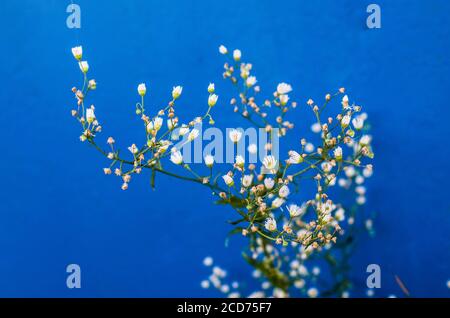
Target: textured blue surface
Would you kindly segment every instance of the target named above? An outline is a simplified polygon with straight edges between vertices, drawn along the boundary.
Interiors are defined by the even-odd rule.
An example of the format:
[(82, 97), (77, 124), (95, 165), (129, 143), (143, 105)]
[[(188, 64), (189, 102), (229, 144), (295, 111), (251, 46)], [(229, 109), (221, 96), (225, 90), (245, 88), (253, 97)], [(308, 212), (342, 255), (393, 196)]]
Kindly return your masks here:
[[(78, 141), (79, 128), (70, 116), (72, 97), (70, 88), (81, 79), (69, 49), (81, 40), (99, 87), (93, 98), (98, 116), (105, 125), (103, 136), (114, 135), (125, 145), (137, 141), (141, 134), (133, 108), (136, 100), (136, 85), (143, 80), (148, 83), (152, 105), (164, 105), (174, 84), (185, 86), (179, 110), (184, 115), (200, 113), (204, 109), (205, 87), (214, 80), (223, 103), (231, 88), (221, 81), (222, 58), (216, 53), (219, 44), (241, 48), (245, 57), (252, 61), (263, 89), (268, 92), (280, 81), (293, 83), (297, 99), (317, 98), (343, 85), (370, 115), (375, 139), (375, 175), (369, 184), (368, 208), (378, 213), (376, 239), (363, 241), (354, 262), (353, 276), (363, 285), (367, 263), (379, 263), (382, 269), (382, 289), (376, 295), (402, 294), (393, 279), (397, 273), (415, 296), (450, 296), (445, 284), (450, 277), (450, 205), (448, 199), (449, 119), (448, 90), (450, 83), (448, 1), (376, 1), (382, 7), (382, 29), (369, 31), (365, 25), (367, 1), (129, 1), (79, 0), (82, 10), (82, 29), (78, 32), (65, 27), (67, 1), (2, 0), (0, 4), (1, 56), (0, 124), (2, 128), (0, 215), (0, 296), (209, 296), (198, 284), (207, 273), (201, 264), (204, 255), (212, 254), (237, 280), (247, 277), (248, 269), (240, 258), (238, 240), (224, 249), (224, 238), (230, 227), (224, 222), (233, 216), (227, 208), (214, 206), (202, 186), (185, 186), (165, 177), (158, 178), (157, 193), (150, 190), (147, 175), (135, 179), (127, 192), (122, 192), (115, 178), (104, 176), (101, 169), (106, 162), (90, 148)], [(81, 264), (83, 288), (71, 291), (65, 287), (65, 266), (71, 263)], [(231, 124), (233, 113), (225, 106), (220, 117)], [(312, 119), (298, 116), (294, 119), (306, 123)]]

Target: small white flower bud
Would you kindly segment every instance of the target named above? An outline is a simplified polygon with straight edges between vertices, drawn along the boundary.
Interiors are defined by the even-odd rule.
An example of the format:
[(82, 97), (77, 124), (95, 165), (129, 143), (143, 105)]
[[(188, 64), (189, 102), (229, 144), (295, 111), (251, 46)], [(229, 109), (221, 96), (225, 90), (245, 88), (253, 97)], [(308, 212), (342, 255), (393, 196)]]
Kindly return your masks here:
[(183, 88), (181, 86), (178, 86), (174, 87), (172, 91), (172, 95), (173, 99), (177, 99), (181, 95), (182, 91)]
[(227, 48), (223, 45), (220, 45), (219, 50), (220, 53), (223, 54), (227, 54), (228, 52)]
[(213, 94), (209, 96), (208, 101), (208, 105), (211, 107), (215, 106), (216, 102), (217, 104), (218, 96), (215, 94)]
[(215, 85), (214, 83), (210, 83), (208, 86), (208, 93), (213, 94), (215, 90)]
[(145, 83), (142, 83), (138, 85), (138, 92), (140, 96), (145, 96), (147, 90), (146, 87)]
[(87, 61), (81, 61), (80, 63), (79, 61), (79, 66), (81, 71), (86, 74), (87, 73), (89, 69), (89, 65)]
[(214, 162), (214, 157), (210, 155), (206, 155), (208, 156), (205, 156), (204, 160), (207, 167), (211, 168), (213, 166)]
[(237, 49), (233, 51), (233, 57), (235, 61), (239, 61), (241, 58), (241, 51)]
[(82, 47), (83, 46), (79, 46), (72, 48), (72, 53), (76, 60), (81, 61), (83, 52)]

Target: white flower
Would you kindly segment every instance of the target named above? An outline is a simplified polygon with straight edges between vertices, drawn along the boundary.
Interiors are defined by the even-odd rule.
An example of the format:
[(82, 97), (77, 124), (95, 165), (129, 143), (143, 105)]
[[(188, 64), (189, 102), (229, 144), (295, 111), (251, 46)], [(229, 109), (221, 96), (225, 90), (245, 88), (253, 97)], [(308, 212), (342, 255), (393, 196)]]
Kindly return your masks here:
[(277, 85), (277, 90), (278, 94), (283, 95), (288, 93), (292, 91), (292, 86), (284, 82)]
[(173, 130), (177, 125), (177, 122), (176, 121), (172, 119), (168, 119), (167, 122), (167, 126), (169, 130)]
[(285, 200), (282, 198), (277, 197), (277, 198), (272, 201), (272, 207), (274, 208), (278, 208), (282, 206), (284, 204)]
[(208, 93), (213, 94), (215, 90), (215, 85), (214, 83), (210, 83), (208, 86)]
[(74, 47), (70, 50), (72, 50), (72, 53), (75, 58), (75, 60), (76, 58), (79, 62), (82, 58), (83, 51), (82, 46), (76, 46), (78, 47)]
[(162, 140), (161, 143), (161, 144), (158, 149), (160, 152), (165, 153), (169, 147), (172, 143), (170, 141), (166, 140)]
[(314, 145), (311, 143), (307, 143), (305, 146), (305, 152), (310, 153), (314, 151)]
[(211, 94), (208, 99), (208, 103), (209, 107), (212, 107), (217, 103), (218, 97), (216, 94)]
[(352, 166), (348, 166), (345, 170), (344, 168), (345, 175), (349, 178), (351, 178), (355, 176), (356, 172), (354, 167)]
[(273, 155), (268, 155), (270, 156), (266, 156), (263, 160), (263, 165), (264, 165), (266, 169), (270, 170), (274, 170), (277, 166), (277, 161)]
[(204, 157), (204, 159), (206, 166), (211, 168), (213, 166), (214, 162), (214, 157), (212, 155), (208, 155)]
[(86, 110), (86, 119), (88, 123), (91, 123), (95, 121), (96, 117), (95, 116), (94, 109), (95, 108), (91, 107), (87, 109)]
[(228, 52), (227, 48), (223, 45), (220, 45), (219, 50), (220, 53), (223, 54), (227, 54)]
[(182, 154), (178, 151), (176, 151), (171, 153), (170, 159), (173, 163), (178, 165), (182, 164), (183, 160)]
[(237, 166), (242, 167), (243, 167), (245, 163), (245, 159), (240, 155), (237, 155), (235, 159), (235, 162)]
[(208, 257), (210, 256), (206, 257), (205, 258), (203, 261), (204, 266), (211, 266), (213, 264), (213, 260), (212, 257)]
[(209, 280), (215, 288), (220, 288), (221, 284), (220, 280), (217, 276), (213, 274), (214, 275), (210, 275)]
[(286, 198), (290, 193), (290, 192), (289, 188), (285, 185), (284, 185), (279, 189), (279, 193), (278, 193), (281, 198)]
[(129, 147), (128, 148), (128, 149), (133, 155), (137, 153), (138, 151), (138, 149), (136, 145), (134, 144), (133, 144)]
[(267, 190), (268, 188), (268, 190), (272, 189), (275, 183), (273, 179), (271, 178), (265, 178), (264, 180), (264, 184)]
[(288, 206), (287, 209), (291, 218), (297, 217), (298, 216), (303, 213), (303, 209), (297, 205), (296, 204), (292, 204)]
[(342, 149), (341, 147), (337, 147), (333, 152), (334, 156), (336, 159), (337, 160), (342, 160)]
[(241, 67), (241, 74), (240, 74), (242, 78), (246, 79), (250, 74), (250, 69), (246, 66), (248, 65), (243, 65), (243, 67)]
[(229, 133), (229, 137), (233, 143), (238, 143), (242, 136), (242, 132), (236, 129), (232, 129)]
[(311, 126), (311, 128), (312, 132), (317, 133), (321, 132), (322, 129), (321, 125), (317, 122), (315, 123)]
[(312, 298), (316, 298), (318, 295), (318, 290), (315, 288), (311, 288), (309, 289), (308, 289), (307, 293), (308, 297)]
[(289, 296), (285, 291), (280, 288), (274, 288), (273, 291), (273, 297), (276, 298), (287, 298)]
[(373, 170), (372, 169), (364, 168), (363, 171), (363, 176), (367, 178), (371, 177), (373, 173)]
[(355, 192), (360, 195), (364, 195), (366, 192), (366, 188), (363, 186), (358, 186), (355, 188)]
[(270, 282), (266, 281), (261, 284), (262, 289), (266, 289), (265, 290), (270, 288), (271, 286)]
[(361, 146), (362, 145), (365, 146), (370, 144), (371, 140), (371, 136), (369, 135), (364, 135), (360, 138), (359, 142)]
[(272, 232), (277, 230), (277, 224), (275, 220), (276, 219), (271, 218), (267, 218), (265, 221), (265, 227), (267, 230)]
[(229, 293), (230, 289), (228, 285), (223, 285), (220, 289), (221, 292), (225, 294)]
[(210, 285), (210, 282), (207, 280), (203, 280), (201, 283), (201, 287), (204, 289), (208, 289)]
[(298, 269), (299, 274), (302, 276), (307, 276), (308, 274), (308, 269), (302, 264), (301, 264)]
[(146, 129), (147, 129), (147, 133), (151, 133), (154, 130), (158, 131), (162, 126), (163, 122), (163, 118), (159, 117), (156, 117), (148, 123)]
[(331, 212), (335, 207), (336, 206), (328, 201), (325, 203), (319, 203), (317, 207), (317, 211), (318, 211), (323, 214), (326, 215), (330, 214)]
[(213, 273), (216, 277), (225, 278), (227, 273), (224, 270), (217, 266), (213, 267)]
[(315, 266), (312, 271), (313, 275), (317, 276), (319, 275), (321, 271), (319, 267)]
[(343, 208), (339, 208), (335, 213), (335, 218), (337, 221), (341, 221), (345, 220), (345, 210)]
[(294, 286), (299, 289), (303, 288), (305, 285), (305, 281), (302, 279), (298, 280), (297, 279), (294, 283)]
[(188, 138), (189, 141), (193, 141), (195, 139), (199, 136), (199, 130), (195, 129), (194, 129), (189, 133)]
[(232, 177), (231, 177), (227, 174), (225, 175), (222, 176), (222, 177), (226, 185), (230, 187), (234, 185), (234, 181)]
[(300, 266), (300, 262), (296, 259), (294, 260), (290, 263), (290, 267), (294, 269), (296, 269)]
[(260, 291), (256, 291), (252, 293), (247, 297), (250, 298), (264, 298), (266, 297), (264, 292)]
[(182, 125), (182, 127), (180, 127), (179, 131), (179, 135), (182, 136), (186, 135), (189, 131), (189, 127), (186, 125)]
[(298, 164), (303, 162), (303, 158), (300, 154), (295, 151), (289, 151), (289, 157), (288, 162), (291, 164)]
[(89, 65), (87, 61), (80, 61), (79, 64), (80, 69), (83, 73), (87, 73), (89, 69)]
[(366, 201), (366, 198), (363, 196), (358, 196), (356, 200), (357, 204), (362, 205), (364, 205)]
[(343, 108), (348, 108), (349, 103), (349, 99), (347, 95), (344, 95), (342, 99), (342, 104)]
[(287, 104), (289, 100), (289, 96), (287, 95), (280, 95), (279, 98), (281, 105), (283, 105), (283, 106)]
[(357, 117), (352, 120), (352, 123), (355, 129), (358, 130), (362, 129), (364, 125), (364, 121), (361, 117)]
[(364, 182), (364, 177), (360, 175), (358, 175), (355, 179), (355, 183), (359, 185), (363, 184)]
[(142, 83), (138, 85), (138, 92), (140, 96), (144, 96), (146, 93), (146, 87), (145, 83)]
[(177, 99), (181, 95), (182, 91), (183, 88), (180, 86), (175, 86), (177, 87), (173, 87), (172, 94), (173, 99)]
[(336, 184), (337, 180), (336, 176), (334, 175), (329, 175), (331, 176), (327, 176), (328, 186), (334, 186)]
[(344, 129), (345, 128), (349, 125), (351, 117), (349, 115), (345, 115), (342, 119), (341, 121), (341, 125)]
[(89, 79), (88, 85), (88, 89), (93, 90), (95, 90), (97, 86), (96, 80), (95, 79), (91, 79), (90, 81)]
[(241, 58), (241, 51), (239, 49), (235, 49), (233, 52), (233, 57), (235, 61), (239, 61)]
[(253, 175), (244, 175), (242, 179), (242, 186), (247, 188), (247, 187), (251, 186), (253, 179)]
[(257, 145), (255, 144), (250, 144), (247, 149), (250, 154), (256, 154), (257, 152)]
[(257, 80), (255, 76), (250, 76), (246, 79), (246, 83), (247, 87), (250, 87), (256, 84)]

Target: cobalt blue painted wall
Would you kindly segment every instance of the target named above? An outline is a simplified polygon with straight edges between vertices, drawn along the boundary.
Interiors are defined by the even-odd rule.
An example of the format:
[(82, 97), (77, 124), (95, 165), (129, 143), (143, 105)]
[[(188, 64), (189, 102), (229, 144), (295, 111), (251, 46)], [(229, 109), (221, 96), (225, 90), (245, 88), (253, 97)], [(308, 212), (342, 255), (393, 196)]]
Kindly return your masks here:
[[(383, 286), (377, 295), (401, 294), (392, 277), (397, 273), (415, 296), (450, 296), (445, 284), (450, 277), (449, 256), (450, 205), (448, 199), (449, 134), (448, 129), (449, 47), (448, 1), (374, 1), (382, 7), (382, 29), (370, 30), (365, 27), (366, 6), (373, 1), (236, 1), (95, 1), (77, 0), (82, 9), (82, 29), (78, 32), (65, 26), (67, 1), (2, 0), (0, 4), (1, 55), (1, 124), (0, 259), (0, 296), (215, 296), (201, 289), (198, 283), (208, 274), (200, 264), (204, 256), (211, 254), (238, 280), (246, 277), (248, 269), (239, 257), (237, 240), (224, 249), (224, 238), (229, 228), (224, 222), (233, 216), (226, 208), (214, 206), (201, 186), (186, 186), (164, 177), (159, 178), (157, 193), (148, 188), (148, 177), (135, 178), (128, 192), (121, 192), (117, 180), (104, 176), (100, 170), (106, 162), (86, 145), (78, 141), (78, 127), (69, 114), (73, 100), (70, 89), (81, 78), (69, 49), (81, 41), (100, 88), (93, 96), (98, 115), (105, 127), (103, 137), (113, 135), (124, 145), (139, 140), (140, 132), (133, 108), (136, 101), (136, 84), (147, 81), (152, 105), (164, 105), (174, 84), (185, 86), (179, 112), (185, 116), (203, 111), (206, 85), (213, 80), (221, 97), (221, 118), (232, 126), (232, 111), (222, 103), (230, 93), (230, 87), (221, 81), (222, 58), (216, 53), (219, 44), (240, 48), (253, 64), (263, 89), (268, 93), (280, 81), (293, 83), (296, 99), (317, 98), (343, 85), (370, 115), (375, 139), (375, 174), (369, 185), (368, 208), (378, 213), (376, 238), (362, 243), (354, 262), (354, 277), (363, 284), (366, 264), (377, 263), (382, 267)], [(78, 262), (82, 269), (82, 290), (68, 290), (65, 286), (65, 265)], [(297, 115), (296, 120), (307, 123), (312, 119)]]

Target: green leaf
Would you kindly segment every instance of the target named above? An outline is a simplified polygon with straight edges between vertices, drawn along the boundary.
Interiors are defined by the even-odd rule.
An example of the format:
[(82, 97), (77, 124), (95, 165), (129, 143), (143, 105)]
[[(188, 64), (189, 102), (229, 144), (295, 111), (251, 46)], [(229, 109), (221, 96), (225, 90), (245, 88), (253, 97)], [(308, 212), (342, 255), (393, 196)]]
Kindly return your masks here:
[(243, 258), (252, 266), (259, 271), (270, 281), (273, 286), (280, 288), (286, 291), (290, 287), (290, 283), (289, 278), (284, 275), (281, 271), (274, 267), (273, 262), (263, 261), (259, 261), (249, 257), (246, 253), (242, 253)]
[(246, 201), (233, 196), (229, 199), (222, 199), (215, 202), (216, 204), (225, 205), (230, 204), (232, 207), (237, 208), (242, 208), (246, 207)]
[(236, 225), (245, 221), (246, 221), (246, 218), (243, 218), (238, 220), (232, 221), (228, 221), (228, 223), (232, 225)]

